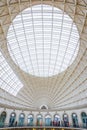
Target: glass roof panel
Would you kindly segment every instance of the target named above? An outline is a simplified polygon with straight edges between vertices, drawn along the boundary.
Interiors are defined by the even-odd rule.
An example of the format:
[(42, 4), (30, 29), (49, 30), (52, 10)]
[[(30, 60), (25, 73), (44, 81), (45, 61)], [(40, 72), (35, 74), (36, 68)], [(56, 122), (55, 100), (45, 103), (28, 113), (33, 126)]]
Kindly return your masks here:
[(1, 52), (0, 53), (0, 88), (15, 96), (16, 96), (19, 91), (23, 86), (23, 85), (13, 71), (6, 61)]
[(72, 64), (76, 57), (78, 53), (79, 47), (79, 37), (78, 30), (74, 22), (73, 21), (66, 13), (59, 9), (55, 7), (49, 5), (45, 5), (44, 4), (40, 5), (36, 5), (28, 8), (19, 13), (15, 18), (9, 28), (7, 36), (8, 44), (7, 42), (9, 52), (14, 62), (24, 71), (32, 75), (34, 75), (40, 77), (48, 77), (59, 74), (60, 73), (65, 70)]

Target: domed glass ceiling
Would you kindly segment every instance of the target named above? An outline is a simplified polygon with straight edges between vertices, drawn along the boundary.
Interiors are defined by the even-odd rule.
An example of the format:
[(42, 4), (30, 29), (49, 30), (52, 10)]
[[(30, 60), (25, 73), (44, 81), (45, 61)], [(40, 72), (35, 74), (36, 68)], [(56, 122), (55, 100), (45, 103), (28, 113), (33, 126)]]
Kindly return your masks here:
[(59, 74), (65, 70), (72, 64), (76, 57), (78, 52), (79, 46), (79, 36), (77, 28), (75, 24), (71, 18), (63, 11), (55, 7), (49, 5), (45, 5), (43, 4), (41, 5), (36, 5), (26, 9), (17, 15), (11, 24), (8, 31), (7, 37), (8, 43), (7, 42), (9, 52), (14, 62), (24, 71), (32, 75), (40, 77), (47, 77)]

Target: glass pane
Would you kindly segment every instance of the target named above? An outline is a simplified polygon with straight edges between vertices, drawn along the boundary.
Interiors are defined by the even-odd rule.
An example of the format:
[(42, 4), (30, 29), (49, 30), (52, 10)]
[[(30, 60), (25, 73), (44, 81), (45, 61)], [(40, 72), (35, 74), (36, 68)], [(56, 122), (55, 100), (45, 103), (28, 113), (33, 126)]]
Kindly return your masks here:
[[(7, 36), (8, 44), (8, 49), (11, 56), (14, 62), (24, 71), (30, 74), (41, 77), (47, 77), (55, 75), (60, 73), (65, 70), (72, 64), (76, 57), (79, 49), (79, 41), (78, 43), (79, 37), (78, 30), (75, 24), (71, 18), (65, 13), (61, 10), (55, 7), (48, 5), (43, 5), (36, 5), (31, 7), (24, 10), (16, 16), (9, 28)], [(15, 47), (14, 45), (15, 42)]]

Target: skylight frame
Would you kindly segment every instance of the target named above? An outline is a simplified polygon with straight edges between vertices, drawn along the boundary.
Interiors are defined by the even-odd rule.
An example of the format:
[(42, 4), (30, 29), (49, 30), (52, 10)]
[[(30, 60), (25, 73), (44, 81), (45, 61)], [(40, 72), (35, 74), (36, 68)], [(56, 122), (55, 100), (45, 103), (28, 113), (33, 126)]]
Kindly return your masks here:
[[(19, 67), (24, 71), (32, 75), (34, 75), (40, 77), (48, 77), (59, 74), (60, 73), (66, 69), (70, 66), (75, 59), (74, 57), (71, 63), (69, 63), (67, 67), (61, 69), (60, 65), (59, 64), (60, 70), (57, 71), (59, 72), (55, 72), (58, 56), (63, 58), (67, 56), (64, 56), (67, 52), (61, 51), (61, 55), (59, 55), (60, 51), (61, 44), (61, 38), (63, 41), (67, 41), (66, 47), (68, 45), (71, 38), (69, 38), (72, 33), (73, 30), (74, 32), (73, 38), (75, 34), (75, 36), (76, 36), (72, 43), (71, 44), (72, 48), (69, 49), (68, 52), (70, 55), (73, 48), (75, 49), (76, 46), (75, 45), (78, 44), (77, 47), (76, 52), (77, 50), (77, 54), (75, 54), (75, 57), (77, 56), (79, 48), (79, 43), (78, 42), (79, 36), (77, 28), (74, 22), (73, 21), (66, 13), (59, 9), (55, 7), (48, 5), (36, 5), (24, 10), (24, 11), (19, 14), (21, 16), (16, 16), (16, 17), (13, 21), (13, 22), (10, 26), (7, 37), (8, 43), (8, 49), (11, 56), (14, 62), (18, 65), (19, 63)], [(45, 70), (43, 70), (39, 67), (42, 66), (43, 66), (43, 68), (44, 69), (44, 58), (45, 60), (46, 54), (45, 56), (46, 51), (45, 46), (46, 42), (48, 42), (48, 46), (46, 48), (50, 50), (48, 50), (49, 57), (51, 60), (51, 55), (55, 56), (56, 58), (54, 65), (53, 75), (52, 73), (51, 76), (49, 72), (50, 70), (50, 63), (53, 62), (48, 59), (49, 63), (48, 68)], [(12, 42), (11, 43), (11, 38), (13, 38), (16, 37), (16, 39), (19, 49), (19, 53), (17, 52), (16, 45), (15, 48), (11, 46)], [(58, 50), (56, 50), (56, 46), (55, 49), (50, 47), (52, 46), (51, 45), (57, 44), (58, 40), (59, 41), (59, 45)], [(42, 55), (42, 59), (43, 63), (40, 65), (37, 63), (39, 62), (38, 58), (40, 54)], [(25, 48), (24, 50), (24, 46), (27, 46), (28, 48), (28, 55), (24, 54)], [(50, 12), (50, 19), (53, 19), (49, 25), (48, 22), (49, 24), (48, 16)], [(27, 66), (27, 62), (25, 58), (25, 57), (29, 57), (28, 60), (28, 62), (30, 58), (30, 62)], [(42, 40), (42, 44), (40, 44), (44, 47), (42, 48), (37, 45), (41, 43), (40, 42), (38, 42)], [(58, 22), (59, 24), (61, 20), (62, 24), (61, 23), (58, 29), (57, 29), (56, 28), (57, 26)], [(57, 51), (58, 54), (56, 55), (52, 53), (53, 50)], [(39, 15), (40, 14), (37, 18), (37, 21), (33, 21), (36, 20), (36, 13), (37, 11)], [(30, 40), (30, 44), (28, 43), (29, 39), (28, 38), (28, 34), (29, 34), (31, 38)], [(11, 25), (12, 27), (13, 25), (13, 30), (14, 36), (12, 35), (11, 37), (12, 31)], [(55, 13), (53, 12), (56, 12), (55, 16), (57, 18), (55, 18), (51, 15)], [(32, 60), (32, 54), (35, 54), (35, 58)], [(44, 72), (41, 76), (39, 73), (39, 71), (43, 71), (41, 73)], [(62, 63), (61, 64), (61, 66), (65, 66), (65, 63), (63, 60), (64, 63)], [(39, 33), (37, 36), (36, 34), (41, 31), (42, 29), (42, 34)], [(18, 58), (17, 55), (20, 54), (21, 59)], [(45, 71), (48, 71), (48, 75), (45, 75)], [(24, 37), (19, 37), (19, 39), (18, 40), (18, 36), (22, 36), (20, 35), (24, 35)], [(34, 61), (33, 60), (36, 60), (36, 65), (34, 65)], [(27, 15), (31, 16), (29, 20), (27, 17), (29, 16)], [(42, 49), (42, 53), (39, 52), (40, 49)], [(46, 31), (46, 27), (47, 25), (48, 27), (48, 29)], [(59, 37), (57, 40), (57, 32)], [(58, 18), (59, 15), (60, 17), (60, 19), (56, 20)], [(30, 66), (31, 63), (31, 65), (30, 69), (28, 66)], [(69, 25), (73, 27), (71, 27), (67, 26)], [(19, 33), (21, 28), (21, 33)], [(64, 52), (64, 53), (62, 56), (62, 52)], [(23, 64), (25, 65), (22, 66), (20, 65)], [(18, 23), (21, 21), (21, 24)], [(10, 52), (13, 51), (13, 54)], [(18, 63), (18, 64), (16, 62), (17, 59)], [(37, 65), (37, 70), (35, 70), (36, 68)], [(30, 70), (31, 67), (33, 70)], [(57, 13), (57, 10), (58, 11), (60, 12)], [(56, 26), (54, 26), (54, 22), (55, 24)], [(20, 26), (17, 27), (18, 24)], [(52, 34), (52, 38), (51, 40), (51, 36)], [(39, 12), (42, 11), (43, 9), (43, 12)], [(55, 31), (55, 28), (57, 30)], [(67, 36), (68, 38), (68, 39), (66, 38)], [(64, 43), (63, 42), (62, 47)], [(73, 44), (73, 42), (74, 43), (74, 47)], [(63, 50), (64, 46), (63, 48), (61, 50)], [(25, 66), (24, 68), (22, 67), (24, 66)], [(29, 26), (29, 29), (26, 28), (28, 28)], [(65, 36), (62, 35), (64, 34)], [(35, 16), (34, 14), (35, 12)], [(40, 24), (39, 22), (40, 20)], [(30, 22), (30, 26), (29, 25)], [(46, 26), (44, 25), (46, 24)], [(27, 26), (25, 26), (26, 24)], [(9, 33), (10, 31), (10, 35)], [(50, 32), (50, 36), (49, 34)], [(77, 33), (77, 37), (76, 35)], [(10, 49), (9, 47), (10, 45)], [(66, 48), (65, 50), (67, 50)], [(29, 14), (28, 13), (29, 11)], [(57, 15), (58, 13), (58, 16)], [(19, 19), (16, 19), (17, 18)], [(27, 24), (28, 22), (28, 25)], [(37, 31), (38, 30), (40, 31)], [(35, 46), (32, 46), (33, 45)], [(33, 47), (30, 47), (31, 46)], [(32, 73), (33, 72), (35, 73)]]

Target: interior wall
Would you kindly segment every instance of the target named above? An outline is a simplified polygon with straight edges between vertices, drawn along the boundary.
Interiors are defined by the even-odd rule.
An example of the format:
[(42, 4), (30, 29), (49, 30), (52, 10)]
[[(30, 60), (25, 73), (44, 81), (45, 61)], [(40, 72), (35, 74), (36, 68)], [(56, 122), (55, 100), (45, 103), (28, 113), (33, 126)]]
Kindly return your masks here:
[(83, 112), (87, 113), (87, 109), (86, 108), (82, 109), (75, 110), (61, 111), (51, 111), (47, 112), (49, 111), (46, 112), (46, 109), (44, 112), (44, 110), (40, 112), (41, 111), (31, 111), (33, 112), (29, 111), (25, 111), (15, 110), (10, 109), (0, 108), (0, 114), (4, 111), (6, 111), (7, 115), (5, 122), (5, 124), (9, 125), (7, 124), (9, 124), (9, 119), (12, 112), (15, 112), (16, 114), (16, 120), (14, 120), (18, 122), (19, 121), (19, 117), (20, 113), (24, 113), (25, 115), (25, 119), (24, 124), (27, 125), (27, 119), (28, 115), (32, 113), (34, 116), (34, 125), (36, 125), (36, 120), (37, 114), (42, 114), (43, 118), (43, 126), (45, 123), (45, 115), (49, 113), (51, 116), (53, 121), (53, 119), (55, 114), (58, 114), (60, 117), (62, 122), (63, 118), (63, 114), (66, 113), (68, 115), (69, 119), (69, 124), (72, 125), (72, 113), (76, 113), (77, 114), (79, 126), (81, 126), (82, 125), (81, 112)]

